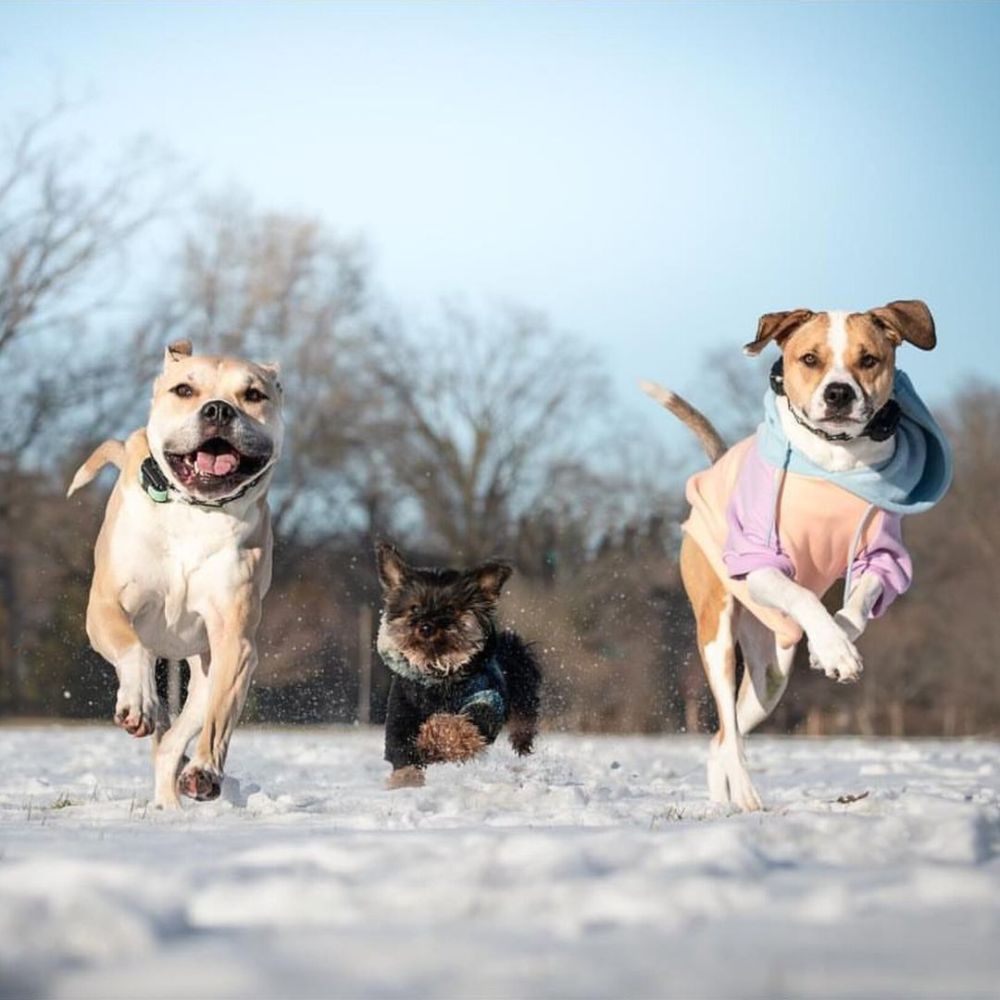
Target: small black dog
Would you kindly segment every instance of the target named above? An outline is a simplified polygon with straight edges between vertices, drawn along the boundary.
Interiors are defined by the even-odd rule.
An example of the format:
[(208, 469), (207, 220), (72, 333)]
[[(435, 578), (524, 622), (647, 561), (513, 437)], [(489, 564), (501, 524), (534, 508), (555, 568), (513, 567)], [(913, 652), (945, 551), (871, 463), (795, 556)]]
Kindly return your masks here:
[(496, 631), (495, 610), (503, 586), (512, 571), (509, 565), (494, 560), (467, 571), (410, 567), (393, 545), (383, 542), (376, 547), (378, 574), (383, 589), (384, 607), (378, 637), (378, 652), (393, 675), (387, 708), (385, 757), (394, 767), (387, 786), (391, 788), (423, 784), (423, 770), (429, 763), (466, 761), (494, 741), (504, 724), (509, 722), (509, 738), (517, 754), (530, 754), (538, 724), (541, 672), (531, 649), (512, 630)]

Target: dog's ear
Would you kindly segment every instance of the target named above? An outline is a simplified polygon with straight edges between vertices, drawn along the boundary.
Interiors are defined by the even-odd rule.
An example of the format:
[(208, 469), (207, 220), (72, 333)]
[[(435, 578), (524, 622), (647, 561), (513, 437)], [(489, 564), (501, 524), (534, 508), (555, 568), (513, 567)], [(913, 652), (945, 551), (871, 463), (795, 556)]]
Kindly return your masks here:
[(491, 601), (499, 600), (502, 588), (513, 572), (512, 565), (499, 560), (490, 560), (476, 567), (472, 572), (479, 590)]
[(280, 363), (276, 361), (259, 363), (258, 366), (272, 381), (279, 393), (283, 393), (283, 387), (280, 378)]
[(380, 583), (385, 591), (397, 589), (402, 585), (409, 571), (409, 566), (395, 547), (387, 541), (379, 541), (376, 546), (376, 558), (377, 570)]
[(170, 343), (166, 348), (164, 354), (164, 366), (173, 362), (180, 361), (182, 358), (191, 356), (193, 351), (192, 342), (187, 339), (183, 339)]
[(795, 310), (765, 314), (759, 320), (756, 338), (744, 346), (744, 353), (750, 356), (755, 356), (761, 352), (765, 346), (773, 340), (777, 342), (780, 346), (784, 339), (815, 315), (814, 311), (804, 308), (800, 308)]
[(935, 323), (927, 305), (922, 300), (896, 300), (883, 307), (869, 310), (870, 315), (895, 346), (899, 346), (904, 340), (925, 351), (932, 350), (936, 345)]

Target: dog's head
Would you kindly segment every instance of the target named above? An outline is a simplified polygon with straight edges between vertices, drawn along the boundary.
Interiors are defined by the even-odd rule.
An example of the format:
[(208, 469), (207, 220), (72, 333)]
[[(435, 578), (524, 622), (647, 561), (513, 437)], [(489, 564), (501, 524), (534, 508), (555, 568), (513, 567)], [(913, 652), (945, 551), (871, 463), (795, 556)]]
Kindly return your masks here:
[(376, 548), (378, 575), (382, 587), (384, 611), (378, 641), (380, 652), (401, 655), (415, 668), (433, 677), (445, 677), (459, 671), (485, 646), (492, 628), (496, 608), (502, 589), (512, 570), (508, 563), (489, 561), (469, 570), (415, 568), (408, 564), (392, 545), (381, 541)]
[(193, 355), (190, 341), (179, 341), (166, 348), (163, 369), (155, 382), (147, 435), (152, 456), (178, 489), (199, 501), (219, 501), (231, 496), (273, 464), (279, 456), (283, 437), (281, 406), (282, 393), (276, 365), (254, 363), (233, 358)]
[(864, 312), (815, 312), (805, 309), (766, 314), (760, 320), (756, 339), (745, 346), (745, 352), (754, 356), (773, 340), (782, 350), (784, 390), (790, 406), (801, 421), (826, 433), (858, 437), (892, 395), (896, 350), (904, 340), (923, 350), (932, 350), (936, 343), (935, 325), (928, 307), (920, 300), (903, 300)]

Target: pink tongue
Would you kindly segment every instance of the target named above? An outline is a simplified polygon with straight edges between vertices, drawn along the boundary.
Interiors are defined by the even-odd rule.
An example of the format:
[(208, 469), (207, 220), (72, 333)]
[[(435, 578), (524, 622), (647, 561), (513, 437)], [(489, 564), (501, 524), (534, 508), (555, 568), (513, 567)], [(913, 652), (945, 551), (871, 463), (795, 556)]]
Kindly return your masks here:
[(199, 471), (203, 473), (219, 476), (227, 475), (235, 471), (239, 463), (238, 457), (231, 453), (224, 453), (216, 455), (199, 450), (196, 455), (196, 464)]

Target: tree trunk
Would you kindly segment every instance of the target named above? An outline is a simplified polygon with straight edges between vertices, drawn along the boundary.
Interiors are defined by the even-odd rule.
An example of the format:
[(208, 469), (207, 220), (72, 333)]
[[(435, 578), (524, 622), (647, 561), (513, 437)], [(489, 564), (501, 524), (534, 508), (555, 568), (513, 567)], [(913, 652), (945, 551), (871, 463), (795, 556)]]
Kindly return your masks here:
[(366, 725), (371, 721), (372, 663), (372, 629), (373, 619), (371, 607), (366, 604), (359, 607), (358, 622), (358, 690), (357, 719), (359, 723)]
[(957, 707), (953, 704), (948, 704), (944, 706), (942, 713), (942, 735), (947, 738), (956, 736), (958, 725), (958, 712)]
[(897, 699), (889, 703), (888, 709), (890, 732), (893, 737), (903, 737), (905, 734), (905, 711), (904, 704)]
[(685, 731), (689, 733), (696, 733), (700, 732), (699, 709), (699, 698), (694, 696), (688, 695), (684, 700)]
[(0, 601), (3, 609), (0, 639), (0, 710), (16, 713), (20, 709), (21, 671), (21, 657), (20, 646), (23, 639), (14, 554), (10, 544), (5, 544), (0, 559)]

